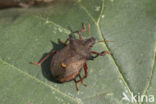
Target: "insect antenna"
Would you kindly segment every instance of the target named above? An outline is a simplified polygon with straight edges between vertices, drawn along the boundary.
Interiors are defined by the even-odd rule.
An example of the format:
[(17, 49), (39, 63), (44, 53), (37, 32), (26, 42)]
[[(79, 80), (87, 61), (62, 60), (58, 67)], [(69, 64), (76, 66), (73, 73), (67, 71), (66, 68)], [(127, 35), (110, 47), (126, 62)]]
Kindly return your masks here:
[(100, 40), (95, 43), (107, 42), (115, 42), (112, 40)]

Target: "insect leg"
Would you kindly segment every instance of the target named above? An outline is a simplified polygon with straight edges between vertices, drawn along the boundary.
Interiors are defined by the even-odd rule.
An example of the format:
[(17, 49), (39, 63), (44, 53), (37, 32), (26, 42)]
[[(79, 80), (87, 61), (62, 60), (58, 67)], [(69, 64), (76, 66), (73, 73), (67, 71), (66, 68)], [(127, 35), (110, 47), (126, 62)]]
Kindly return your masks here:
[(82, 40), (82, 36), (81, 32), (84, 31), (88, 30), (86, 29), (86, 25), (84, 24), (82, 24), (82, 29), (81, 29), (78, 31), (79, 39)]
[(100, 53), (99, 52), (91, 51), (92, 54), (101, 55), (99, 56), (104, 56), (106, 54), (111, 54), (111, 52), (109, 51), (104, 51)]
[(88, 75), (88, 67), (86, 62), (84, 65), (84, 68), (85, 74), (82, 79), (86, 78)]
[(78, 31), (79, 39), (82, 40), (82, 34), (79, 32)]
[(67, 43), (69, 40), (69, 39), (68, 37), (64, 43), (62, 40), (58, 39), (59, 42), (64, 45), (67, 45)]
[(79, 77), (81, 81), (82, 85), (84, 85), (86, 87), (87, 86), (84, 82), (84, 78), (83, 80), (80, 74), (79, 73)]
[(80, 83), (75, 80), (77, 79), (74, 79), (76, 88), (77, 92), (79, 89), (78, 83)]
[(83, 80), (88, 76), (88, 68), (86, 63), (85, 62), (84, 67), (85, 74), (80, 80), (76, 81), (78, 83)]
[(90, 23), (89, 25), (89, 35), (91, 39), (91, 37), (90, 27)]
[(49, 53), (48, 54), (48, 55), (38, 62), (30, 62), (30, 64), (33, 64), (38, 66), (44, 62), (47, 58), (53, 54), (57, 53), (55, 52), (57, 51), (53, 50)]
[(83, 22), (82, 25), (82, 29), (79, 30), (79, 32), (86, 31), (87, 29), (86, 30), (86, 26)]
[(79, 90), (78, 84), (81, 80), (81, 83), (85, 86), (87, 86), (84, 82), (83, 80), (87, 77), (88, 73), (87, 69), (88, 69), (86, 62), (84, 65), (85, 74), (81, 79), (81, 76), (79, 74), (80, 80), (76, 81), (76, 79), (74, 79), (77, 91)]

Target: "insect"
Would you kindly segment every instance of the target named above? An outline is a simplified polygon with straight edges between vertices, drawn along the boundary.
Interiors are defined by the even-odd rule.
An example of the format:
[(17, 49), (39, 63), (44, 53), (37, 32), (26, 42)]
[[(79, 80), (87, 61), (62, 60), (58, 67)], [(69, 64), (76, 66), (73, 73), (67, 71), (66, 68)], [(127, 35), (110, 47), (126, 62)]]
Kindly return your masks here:
[[(80, 82), (83, 84), (81, 85), (88, 86), (84, 83), (84, 79), (87, 78), (88, 74), (88, 70), (87, 63), (88, 60), (92, 60), (98, 56), (103, 56), (106, 54), (112, 54), (108, 51), (104, 51), (99, 53), (99, 52), (92, 51), (91, 49), (96, 42), (96, 39), (93, 37), (91, 37), (87, 39), (82, 39), (82, 35), (81, 33), (82, 31), (86, 31), (86, 25), (82, 24), (82, 29), (81, 29), (78, 31), (77, 32), (79, 36), (79, 39), (77, 39), (72, 37), (66, 38), (68, 39), (64, 42), (59, 39), (57, 40), (61, 43), (66, 46), (64, 48), (58, 51), (53, 50), (44, 58), (40, 61), (36, 63), (37, 62), (31, 62), (31, 64), (38, 65), (42, 64), (50, 55), (54, 54), (53, 58), (52, 59), (50, 67), (51, 73), (56, 79), (59, 82), (65, 82), (73, 80), (75, 81), (76, 89), (79, 90), (78, 83)], [(84, 75), (85, 76), (81, 77), (80, 73), (82, 69), (83, 67), (84, 69)], [(79, 77), (80, 79), (76, 81), (76, 78)], [(90, 23), (89, 25), (89, 33), (90, 31)], [(69, 44), (66, 43), (69, 41)], [(95, 56), (91, 55), (94, 54), (95, 54)]]

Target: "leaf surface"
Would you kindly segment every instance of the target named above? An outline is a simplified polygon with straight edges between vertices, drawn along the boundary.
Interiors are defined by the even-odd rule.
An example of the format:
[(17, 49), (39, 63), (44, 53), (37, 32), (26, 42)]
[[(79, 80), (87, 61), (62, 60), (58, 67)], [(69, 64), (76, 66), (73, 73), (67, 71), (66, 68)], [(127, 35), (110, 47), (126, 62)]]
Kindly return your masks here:
[[(10, 104), (14, 103), (19, 104), (48, 104), (55, 103), (74, 104), (78, 103), (83, 104), (131, 104), (132, 102), (123, 100), (123, 93), (130, 99), (132, 95), (145, 94), (150, 95), (152, 94), (156, 96), (155, 85), (155, 66), (156, 62), (155, 58), (156, 50), (156, 23), (155, 19), (156, 17), (155, 12), (156, 8), (154, 0), (144, 0), (140, 1), (132, 0), (82, 0), (77, 1), (65, 0), (57, 1), (45, 7), (35, 7), (27, 9), (13, 8), (0, 11), (0, 35), (1, 39), (0, 44), (0, 85), (1, 91), (0, 100), (2, 104)], [(104, 50), (112, 51), (112, 55), (107, 55), (103, 57), (99, 57), (92, 61), (88, 61), (88, 76), (85, 82), (88, 86), (86, 87), (80, 84), (79, 87), (80, 91), (76, 92), (74, 81), (60, 84), (51, 81), (49, 69), (51, 58), (47, 59), (39, 68), (28, 63), (34, 61), (38, 61), (44, 57), (52, 49), (60, 50), (63, 46), (57, 43), (57, 39), (59, 38), (64, 41), (69, 37), (70, 32), (70, 28), (74, 31), (81, 29), (81, 23), (85, 23), (86, 25), (91, 24), (91, 35), (98, 40), (112, 40), (115, 42), (97, 43), (93, 48), (94, 51), (100, 52)], [(88, 31), (83, 33), (83, 38), (89, 38)], [(133, 103), (138, 104), (137, 99)], [(144, 101), (145, 104), (149, 102)]]

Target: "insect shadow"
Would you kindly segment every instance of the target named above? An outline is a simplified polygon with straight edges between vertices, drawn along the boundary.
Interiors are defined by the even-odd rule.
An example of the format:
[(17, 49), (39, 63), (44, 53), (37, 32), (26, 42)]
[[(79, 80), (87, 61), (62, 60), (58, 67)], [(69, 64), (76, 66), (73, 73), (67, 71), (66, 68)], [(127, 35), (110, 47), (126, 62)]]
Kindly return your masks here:
[[(51, 62), (54, 55), (52, 55), (48, 57), (41, 65), (42, 72), (43, 76), (49, 80), (50, 81), (57, 83), (60, 83), (58, 82), (57, 81), (55, 78), (55, 77), (52, 76), (50, 69)], [(60, 50), (65, 47), (65, 46), (58, 42), (58, 44), (52, 41), (51, 42), (51, 43), (53, 47), (52, 51), (53, 50), (57, 50), (56, 51)], [(41, 58), (40, 60), (41, 60), (48, 55), (48, 53), (44, 53)]]
[[(56, 77), (52, 76), (50, 69), (51, 62), (54, 55), (53, 53), (52, 55), (47, 58), (41, 65), (42, 72), (43, 76), (49, 80), (50, 81), (57, 83), (61, 83), (62, 82), (58, 82), (55, 78)], [(58, 51), (64, 48), (65, 46), (59, 42), (57, 43), (56, 43), (52, 41), (51, 42), (53, 49), (51, 50), (55, 50)], [(69, 29), (71, 33), (69, 34), (69, 38), (76, 38), (74, 34), (75, 33), (77, 33), (77, 31), (72, 31), (71, 27), (68, 26), (68, 30)], [(39, 61), (40, 61), (48, 55), (48, 53), (44, 53)]]

